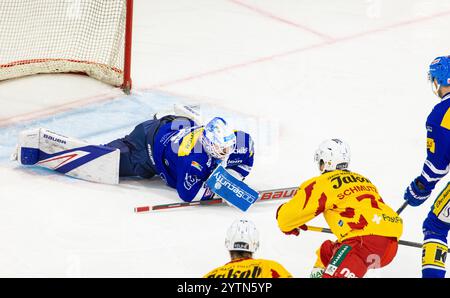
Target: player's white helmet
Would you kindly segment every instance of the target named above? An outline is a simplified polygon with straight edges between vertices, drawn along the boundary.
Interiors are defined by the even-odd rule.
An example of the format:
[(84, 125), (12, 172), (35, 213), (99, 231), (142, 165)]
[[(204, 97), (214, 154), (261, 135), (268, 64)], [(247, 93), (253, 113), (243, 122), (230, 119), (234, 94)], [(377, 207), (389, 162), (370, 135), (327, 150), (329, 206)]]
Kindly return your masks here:
[[(315, 156), (315, 160), (322, 174), (327, 171), (339, 170), (343, 170), (347, 169), (350, 162), (350, 153), (349, 146), (343, 141), (339, 139), (331, 139), (325, 141), (321, 143), (316, 151)], [(321, 168), (322, 161), (324, 166)]]
[(230, 251), (244, 251), (253, 253), (256, 252), (259, 247), (259, 234), (253, 222), (246, 220), (236, 220), (229, 228), (226, 235), (225, 244), (226, 248)]
[(229, 127), (224, 119), (219, 117), (215, 117), (215, 118), (205, 125), (203, 133), (201, 139), (201, 141), (206, 152), (211, 156), (217, 159), (223, 160), (233, 152), (235, 148), (236, 144), (236, 137), (232, 129)]

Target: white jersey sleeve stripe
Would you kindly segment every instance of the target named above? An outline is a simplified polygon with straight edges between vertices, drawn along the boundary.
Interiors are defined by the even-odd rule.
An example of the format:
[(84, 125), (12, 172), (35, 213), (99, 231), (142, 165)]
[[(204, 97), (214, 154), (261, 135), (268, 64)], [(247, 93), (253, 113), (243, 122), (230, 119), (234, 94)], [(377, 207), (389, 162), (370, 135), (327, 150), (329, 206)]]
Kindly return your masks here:
[(248, 172), (250, 172), (252, 167), (245, 165), (242, 164), (237, 167), (240, 168), (245, 171)]
[(428, 159), (427, 161), (426, 159), (425, 164), (431, 171), (437, 175), (442, 175), (442, 176), (446, 175), (449, 171), (449, 166), (447, 166), (447, 168), (443, 170), (437, 169)]
[(432, 178), (424, 171), (423, 170), (422, 175), (428, 182), (433, 182), (441, 180), (442, 177)]

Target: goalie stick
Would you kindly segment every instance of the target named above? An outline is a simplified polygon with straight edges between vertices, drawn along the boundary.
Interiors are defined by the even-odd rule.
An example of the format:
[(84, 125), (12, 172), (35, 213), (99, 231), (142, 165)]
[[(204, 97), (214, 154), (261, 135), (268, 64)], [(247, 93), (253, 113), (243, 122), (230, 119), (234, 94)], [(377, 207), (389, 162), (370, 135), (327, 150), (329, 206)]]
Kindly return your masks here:
[[(148, 206), (135, 207), (133, 212), (139, 213), (143, 213), (147, 212), (152, 211), (185, 207), (204, 205), (213, 205), (226, 204), (222, 198), (213, 199), (200, 201), (188, 202), (176, 203)], [(298, 187), (287, 187), (289, 188), (284, 188), (265, 190), (258, 192), (258, 201), (265, 201), (283, 199), (288, 199), (293, 197), (297, 193)]]

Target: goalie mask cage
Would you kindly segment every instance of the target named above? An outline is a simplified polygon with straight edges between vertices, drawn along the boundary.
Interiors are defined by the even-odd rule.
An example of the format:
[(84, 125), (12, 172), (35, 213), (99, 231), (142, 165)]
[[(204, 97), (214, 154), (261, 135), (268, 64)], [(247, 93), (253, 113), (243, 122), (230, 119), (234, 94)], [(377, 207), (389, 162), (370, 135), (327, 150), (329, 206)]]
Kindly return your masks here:
[(130, 71), (133, 0), (0, 0), (0, 81), (41, 73), (84, 73), (94, 78), (109, 84), (122, 87), (125, 92), (129, 92), (131, 85)]

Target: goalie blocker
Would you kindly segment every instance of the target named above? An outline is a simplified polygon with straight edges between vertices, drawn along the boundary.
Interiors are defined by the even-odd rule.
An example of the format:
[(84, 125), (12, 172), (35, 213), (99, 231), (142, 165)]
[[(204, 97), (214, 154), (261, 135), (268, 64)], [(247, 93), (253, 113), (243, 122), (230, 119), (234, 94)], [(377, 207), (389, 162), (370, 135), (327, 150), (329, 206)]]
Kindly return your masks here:
[(257, 201), (258, 197), (258, 193), (243, 182), (236, 178), (232, 175), (224, 168), (222, 166), (218, 166), (210, 176), (206, 182), (206, 184), (213, 192), (221, 197), (229, 203), (242, 211), (247, 211), (250, 206)]
[(23, 165), (37, 165), (77, 178), (94, 182), (113, 184), (119, 184), (119, 169), (120, 153), (118, 149), (97, 145), (92, 145), (80, 140), (60, 135), (43, 128), (34, 129), (20, 132), (17, 148), (10, 159), (16, 160)]

